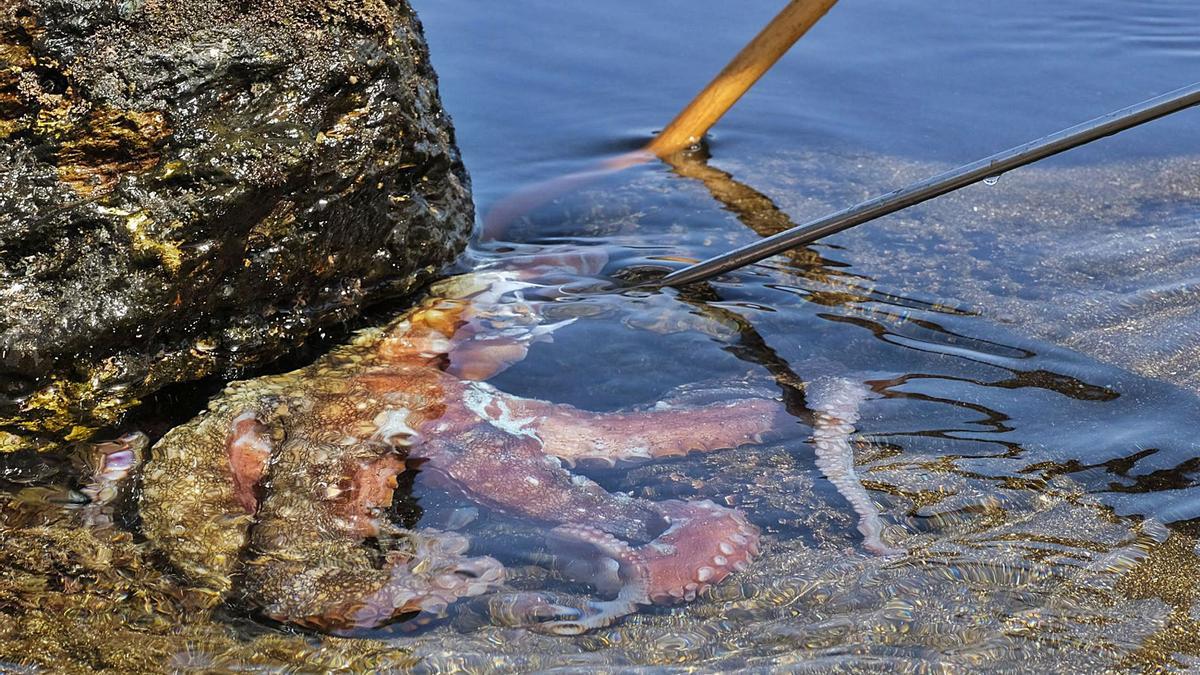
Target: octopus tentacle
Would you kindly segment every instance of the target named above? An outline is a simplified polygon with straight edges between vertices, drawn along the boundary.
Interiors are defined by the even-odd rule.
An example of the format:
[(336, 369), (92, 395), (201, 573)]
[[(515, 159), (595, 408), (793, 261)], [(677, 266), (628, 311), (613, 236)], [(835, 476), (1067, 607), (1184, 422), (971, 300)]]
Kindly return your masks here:
[(524, 359), (531, 345), (538, 342), (552, 342), (552, 333), (576, 321), (569, 319), (554, 323), (515, 327), (497, 330), (490, 324), (507, 321), (507, 317), (491, 316), (470, 321), (456, 332), (449, 348), (446, 372), (465, 380), (483, 381), (502, 372), (512, 365)]
[(854, 433), (861, 403), (868, 398), (870, 391), (862, 384), (841, 377), (821, 377), (808, 382), (805, 389), (808, 407), (815, 413), (812, 440), (816, 454), (816, 464), (826, 477), (852, 506), (859, 517), (858, 529), (864, 536), (864, 549), (879, 555), (899, 555), (907, 551), (887, 545), (882, 538), (883, 523), (878, 509), (856, 473), (850, 437)]
[(732, 572), (744, 570), (759, 552), (760, 532), (741, 511), (720, 506), (708, 500), (688, 501), (668, 500), (657, 504), (671, 522), (671, 527), (652, 543), (637, 549), (648, 572), (647, 590), (651, 601), (661, 603), (693, 600), (697, 594), (720, 582)]
[(569, 282), (598, 275), (608, 263), (609, 257), (604, 247), (540, 247), (536, 251), (526, 254), (506, 255), (502, 262), (507, 267), (516, 271), (525, 279), (536, 280), (540, 283)]
[(474, 500), (509, 515), (535, 519), (550, 523), (593, 523), (596, 528), (629, 541), (649, 542), (668, 525), (653, 503), (609, 492), (585, 477), (571, 475), (554, 459), (544, 455), (539, 443), (529, 436), (510, 433), (482, 423), (452, 438), (432, 438), (413, 451), (415, 455), (429, 460), (422, 466), (423, 475), (431, 475), (449, 486), (456, 486)]
[(488, 397), (490, 405), (476, 412), (493, 424), (518, 424), (516, 431), (537, 438), (546, 452), (572, 465), (581, 460), (598, 461), (613, 465), (619, 461), (638, 461), (661, 457), (680, 456), (695, 451), (707, 452), (760, 441), (763, 434), (777, 427), (785, 415), (782, 404), (771, 398), (751, 397), (738, 388), (722, 388), (723, 399), (702, 404), (666, 400), (649, 409), (598, 413), (582, 410), (569, 405), (517, 397), (481, 383), (472, 386), (475, 391)]
[(635, 548), (595, 528), (584, 525), (569, 525), (556, 528), (550, 533), (561, 553), (574, 556), (566, 566), (566, 571), (577, 580), (591, 583), (603, 592), (617, 585), (618, 598), (588, 614), (571, 620), (543, 624), (541, 628), (552, 632), (584, 630), (601, 626), (633, 611), (634, 604), (663, 604), (691, 600), (711, 586), (720, 582), (732, 572), (744, 570), (759, 552), (760, 532), (740, 511), (719, 506), (707, 500), (689, 502), (670, 500), (656, 504), (670, 523), (670, 527), (652, 542)]
[(637, 606), (642, 603), (636, 600), (636, 586), (629, 586), (612, 600), (585, 600), (580, 606), (574, 598), (566, 598), (554, 593), (528, 591), (508, 593), (490, 598), (487, 607), (492, 617), (506, 624), (524, 627), (536, 632), (561, 636), (579, 635), (591, 630), (611, 625), (621, 618), (637, 611)]
[(433, 366), (440, 361), (449, 374), (465, 380), (486, 380), (525, 358), (531, 344), (551, 340), (555, 331), (574, 322), (574, 318), (546, 325), (541, 314), (542, 302), (525, 302), (521, 295), (522, 290), (539, 287), (514, 271), (490, 271), (447, 280), (437, 294), (387, 328), (378, 351), (384, 363)]
[(138, 431), (121, 436), (114, 440), (95, 443), (84, 444), (82, 461), (85, 465), (87, 480), (80, 490), (94, 506), (104, 506), (115, 500), (130, 474), (141, 462), (148, 443), (147, 437)]
[(672, 500), (657, 504), (671, 523), (671, 527), (651, 543), (636, 548), (596, 528), (578, 523), (556, 527), (550, 532), (551, 545), (558, 551), (565, 573), (574, 580), (592, 584), (601, 592), (616, 593), (612, 600), (592, 600), (579, 607), (564, 603), (547, 593), (523, 593), (507, 598), (506, 611), (525, 620), (528, 627), (541, 632), (559, 635), (574, 635), (606, 626), (635, 611), (638, 605), (656, 603), (662, 604), (694, 600), (697, 595), (735, 571), (744, 569), (759, 550), (759, 531), (738, 511), (717, 506), (709, 501), (684, 502)]
[(511, 606), (524, 614), (526, 626), (539, 632), (557, 635), (578, 635), (590, 630), (607, 626), (637, 610), (638, 605), (650, 603), (648, 583), (650, 576), (642, 557), (628, 543), (589, 525), (571, 524), (553, 528), (548, 537), (550, 546), (558, 555), (564, 574), (573, 580), (593, 584), (600, 592), (615, 595), (611, 600), (589, 600), (579, 606), (557, 600), (553, 594), (544, 593), (526, 594), (510, 601)]
[[(266, 616), (279, 621), (336, 633), (376, 627), (418, 611), (443, 616), (450, 604), (463, 597), (476, 596), (493, 589), (503, 580), (503, 568), (499, 562), (488, 556), (464, 557), (469, 543), (461, 535), (426, 529), (404, 534), (408, 550), (393, 550), (386, 554), (383, 569), (376, 569), (366, 560), (369, 555), (365, 549), (350, 542), (316, 542), (292, 549), (287, 556), (266, 555), (247, 562), (246, 581), (254, 591), (251, 603)], [(362, 564), (346, 565), (347, 561), (362, 558)]]
[(544, 325), (540, 308), (545, 302), (527, 302), (522, 295), (526, 289), (541, 289), (596, 273), (607, 263), (608, 257), (602, 248), (580, 250), (550, 249), (506, 259), (508, 269), (493, 268), (446, 280), (432, 286), (430, 300), (390, 327), (379, 352), (393, 362), (429, 362), (436, 358), (446, 357), (446, 372), (466, 380), (486, 380), (525, 358), (532, 343), (550, 340), (553, 332), (575, 321), (571, 319)]

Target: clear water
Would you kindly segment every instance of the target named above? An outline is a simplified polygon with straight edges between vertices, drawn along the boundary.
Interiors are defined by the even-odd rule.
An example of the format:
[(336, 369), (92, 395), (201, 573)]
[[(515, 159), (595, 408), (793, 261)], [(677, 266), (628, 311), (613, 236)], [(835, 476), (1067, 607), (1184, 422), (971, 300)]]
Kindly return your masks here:
[[(865, 383), (877, 394), (862, 407), (855, 463), (905, 557), (883, 558), (863, 552), (852, 508), (816, 468), (803, 398), (795, 398), (796, 424), (766, 445), (587, 473), (607, 487), (650, 499), (707, 498), (738, 505), (767, 535), (762, 557), (748, 570), (686, 606), (648, 608), (614, 626), (573, 638), (545, 636), (509, 625), (483, 602), (462, 602), (447, 620), (413, 634), (380, 630), (369, 644), (293, 634), (230, 610), (201, 638), (153, 643), (178, 669), (297, 663), (313, 668), (414, 665), (424, 670), (787, 669), (804, 672), (906, 670), (921, 672), (1140, 669), (1188, 670), (1200, 656), (1200, 558), (1195, 551), (1199, 517), (1200, 325), (1200, 111), (1189, 111), (1096, 144), (688, 290), (564, 299), (561, 312), (582, 317), (493, 382), (509, 392), (603, 411), (652, 402), (677, 385), (747, 375), (777, 378), (789, 392), (816, 375), (832, 374)], [(718, 126), (708, 144), (708, 164), (636, 167), (560, 197), (510, 227), (507, 237), (530, 244), (605, 247), (608, 277), (664, 271), (877, 193), (1185, 84), (1200, 74), (1200, 4), (1178, 1), (846, 2), (833, 10)], [(486, 3), (417, 1), (481, 212), (523, 186), (570, 173), (645, 142), (778, 8), (777, 2)], [(540, 529), (494, 515), (417, 483), (414, 494), (428, 525), (457, 528), (510, 567), (515, 588), (553, 585), (539, 565)], [(163, 580), (141, 567), (132, 577), (166, 597)]]

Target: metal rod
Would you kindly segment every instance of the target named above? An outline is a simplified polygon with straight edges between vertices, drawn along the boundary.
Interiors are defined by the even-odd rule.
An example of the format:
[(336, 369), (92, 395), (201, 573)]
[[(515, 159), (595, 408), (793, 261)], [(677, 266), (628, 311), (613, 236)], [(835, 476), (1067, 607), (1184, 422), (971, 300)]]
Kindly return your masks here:
[(707, 279), (722, 273), (748, 265), (785, 250), (802, 245), (942, 195), (1008, 171), (1187, 108), (1200, 104), (1200, 82), (1170, 92), (954, 169), (787, 230), (753, 243), (673, 272), (653, 284), (660, 286), (677, 286)]

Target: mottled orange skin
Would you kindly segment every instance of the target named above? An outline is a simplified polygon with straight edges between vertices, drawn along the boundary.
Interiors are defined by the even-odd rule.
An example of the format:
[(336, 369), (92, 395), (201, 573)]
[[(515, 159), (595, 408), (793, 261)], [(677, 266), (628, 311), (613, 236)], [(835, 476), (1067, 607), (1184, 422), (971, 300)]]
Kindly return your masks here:
[[(746, 564), (757, 551), (758, 532), (738, 512), (706, 502), (651, 502), (613, 494), (562, 467), (581, 459), (638, 460), (729, 447), (752, 441), (772, 427), (781, 410), (777, 401), (732, 393), (728, 401), (703, 405), (668, 400), (651, 409), (596, 414), (568, 406), (507, 395), (482, 381), (525, 356), (530, 342), (544, 335), (536, 306), (522, 302), (511, 293), (555, 268), (544, 265), (519, 272), (478, 272), (437, 285), (425, 302), (382, 329), (370, 330), (310, 366), (287, 374), (234, 383), (200, 417), (169, 432), (154, 448), (145, 475), (141, 507), (146, 536), (185, 574), (223, 598), (237, 587), (241, 600), (272, 619), (333, 631), (375, 626), (416, 611), (440, 613), (456, 598), (485, 592), (501, 582), (501, 566), (491, 558), (465, 556), (466, 542), (457, 534), (397, 528), (384, 514), (406, 460), (421, 458), (421, 470), (502, 513), (555, 526), (553, 539), (587, 557), (612, 560), (620, 569), (618, 585), (627, 605), (688, 599)], [(569, 632), (608, 622), (631, 609), (626, 607), (563, 630)]]

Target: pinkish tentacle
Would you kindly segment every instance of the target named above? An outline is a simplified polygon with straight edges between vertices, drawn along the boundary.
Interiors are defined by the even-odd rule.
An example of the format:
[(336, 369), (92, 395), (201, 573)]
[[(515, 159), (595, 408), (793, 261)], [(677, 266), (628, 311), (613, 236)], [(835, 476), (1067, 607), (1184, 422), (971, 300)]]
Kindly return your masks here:
[(850, 440), (859, 417), (859, 406), (871, 393), (864, 385), (844, 378), (832, 377), (821, 377), (807, 383), (805, 391), (808, 407), (815, 412), (812, 440), (816, 454), (816, 465), (852, 506), (859, 517), (858, 529), (864, 536), (864, 549), (879, 555), (899, 555), (905, 553), (904, 549), (891, 547), (882, 539), (883, 523), (878, 509), (855, 471), (853, 450)]
[[(560, 603), (545, 594), (523, 595), (509, 601), (507, 609), (527, 618), (532, 628), (555, 634), (574, 634), (609, 624), (636, 609), (638, 604), (692, 600), (707, 587), (720, 582), (733, 571), (744, 569), (758, 552), (759, 532), (740, 512), (707, 501), (651, 503), (608, 493), (589, 479), (568, 474), (555, 460), (544, 455), (535, 437), (503, 432), (489, 424), (481, 424), (454, 439), (432, 438), (416, 451), (429, 461), (421, 468), (466, 491), (470, 497), (509, 514), (564, 524), (551, 531), (552, 548), (559, 553), (567, 575), (616, 597), (575, 607)], [(635, 549), (628, 541), (649, 542)]]
[(387, 557), (388, 581), (372, 594), (364, 596), (355, 611), (347, 617), (360, 627), (374, 627), (401, 611), (416, 609), (436, 615), (443, 615), (451, 604), (459, 598), (476, 596), (493, 589), (504, 579), (503, 565), (489, 556), (464, 557), (469, 543), (461, 535), (425, 529), (414, 533), (409, 537), (416, 540), (415, 550), (410, 554), (390, 553)]
[(495, 324), (513, 321), (508, 317), (492, 315), (483, 317), (474, 317), (456, 331), (450, 345), (446, 372), (462, 379), (482, 381), (502, 372), (512, 365), (524, 359), (531, 344), (539, 342), (551, 342), (553, 332), (575, 321), (570, 319), (556, 323), (524, 326), (502, 329), (495, 328)]
[(579, 604), (576, 598), (561, 596), (555, 593), (526, 591), (493, 596), (487, 604), (488, 610), (493, 618), (502, 624), (521, 626), (537, 632), (562, 636), (578, 635), (591, 630), (608, 626), (621, 618), (637, 611), (638, 601), (624, 593), (611, 600), (586, 600)]
[(462, 535), (425, 529), (405, 534), (408, 549), (387, 552), (383, 569), (373, 569), (370, 565), (347, 567), (345, 561), (354, 556), (366, 557), (365, 551), (347, 542), (318, 542), (294, 549), (285, 556), (265, 556), (247, 562), (246, 579), (254, 590), (251, 602), (260, 611), (273, 619), (336, 633), (347, 633), (357, 629), (377, 627), (416, 611), (440, 617), (459, 598), (476, 596), (493, 589), (502, 582), (504, 574), (501, 563), (487, 556), (466, 557), (468, 542)]
[[(656, 504), (670, 522), (670, 527), (649, 544), (634, 548), (597, 529), (582, 524), (557, 527), (550, 533), (559, 553), (569, 559), (564, 570), (575, 580), (591, 583), (602, 591), (617, 591), (617, 599), (605, 610), (617, 610), (623, 605), (690, 601), (709, 587), (720, 582), (733, 572), (744, 570), (759, 551), (759, 530), (747, 521), (741, 512), (719, 506), (707, 500), (688, 502), (671, 500)], [(609, 611), (562, 622), (544, 624), (554, 632), (574, 630), (576, 625), (593, 628), (620, 617), (615, 611)]]
[(492, 263), (485, 264), (481, 269), (494, 269), (498, 267), (515, 271), (522, 279), (543, 284), (550, 284), (574, 281), (583, 278), (593, 278), (598, 276), (610, 259), (604, 247), (595, 246), (582, 248), (575, 246), (534, 246), (522, 251), (509, 253)]
[(87, 481), (79, 490), (89, 498), (91, 504), (99, 506), (107, 504), (116, 498), (130, 473), (140, 465), (148, 445), (147, 437), (138, 431), (121, 436), (115, 440), (85, 444), (83, 461), (87, 470)]
[[(525, 301), (524, 292), (531, 289), (543, 289), (599, 272), (607, 262), (607, 253), (599, 247), (585, 250), (543, 249), (532, 254), (506, 257), (505, 266), (516, 264), (516, 269), (500, 269), (497, 265), (464, 277), (455, 277), (435, 286), (435, 293), (449, 299), (426, 307), (412, 316), (416, 321), (397, 324), (391, 330), (396, 334), (391, 341), (395, 351), (446, 357), (446, 372), (466, 380), (486, 380), (525, 358), (531, 344), (551, 340), (552, 333), (575, 320), (545, 323), (541, 311), (544, 301)], [(419, 348), (413, 349), (414, 337)]]
[(720, 582), (732, 572), (744, 570), (759, 552), (760, 534), (758, 528), (748, 522), (740, 511), (719, 506), (708, 500), (686, 502), (671, 500), (657, 504), (671, 522), (669, 529), (653, 542), (636, 550), (648, 572), (647, 590), (650, 600), (656, 603), (666, 603), (694, 599), (697, 594)]
[(585, 249), (543, 249), (526, 255), (506, 256), (503, 262), (507, 272), (491, 272), (479, 276), (491, 279), (486, 288), (473, 295), (468, 320), (456, 329), (450, 345), (446, 372), (464, 379), (481, 381), (490, 378), (525, 358), (531, 345), (538, 342), (550, 342), (555, 331), (575, 321), (570, 319), (554, 323), (545, 323), (541, 311), (544, 301), (525, 302), (522, 294), (528, 289), (540, 289), (598, 274), (608, 261), (607, 253), (601, 247)]
[(634, 612), (638, 604), (662, 604), (693, 600), (709, 587), (720, 582), (733, 572), (743, 570), (759, 551), (759, 531), (738, 511), (721, 507), (707, 500), (690, 502), (672, 500), (657, 504), (671, 524), (668, 530), (648, 544), (635, 548), (605, 532), (587, 525), (574, 524), (557, 527), (550, 534), (551, 545), (562, 561), (563, 571), (574, 580), (592, 584), (602, 593), (616, 594), (612, 600), (588, 602), (583, 608), (557, 602), (547, 594), (527, 594), (508, 608), (524, 612), (532, 629), (558, 635), (574, 635), (609, 625), (618, 619)]
[(541, 441), (545, 452), (572, 464), (580, 460), (597, 460), (613, 465), (618, 461), (646, 460), (651, 458), (683, 455), (693, 451), (712, 451), (760, 441), (763, 434), (777, 427), (786, 416), (782, 405), (774, 399), (747, 397), (736, 389), (727, 390), (723, 401), (701, 405), (677, 404), (665, 400), (649, 410), (601, 413), (585, 411), (568, 405), (512, 396), (483, 383), (473, 383), (467, 397), (469, 406), (473, 397), (483, 403), (471, 407), (480, 416), (492, 424), (534, 437)]
[(612, 595), (630, 588), (634, 589), (635, 601), (642, 604), (650, 603), (646, 582), (648, 576), (640, 557), (630, 544), (587, 524), (567, 524), (555, 528), (548, 533), (548, 544), (558, 557), (560, 566), (567, 577), (578, 582), (588, 583), (595, 587), (599, 592)]
[(628, 541), (650, 541), (668, 525), (652, 503), (619, 494), (611, 494), (594, 482), (582, 476), (573, 476), (561, 467), (558, 461), (544, 455), (538, 442), (533, 437), (504, 432), (488, 424), (480, 424), (452, 438), (435, 436), (414, 451), (412, 455), (428, 459), (421, 471), (463, 491), (471, 498), (503, 513), (553, 523), (592, 523), (598, 528)]

